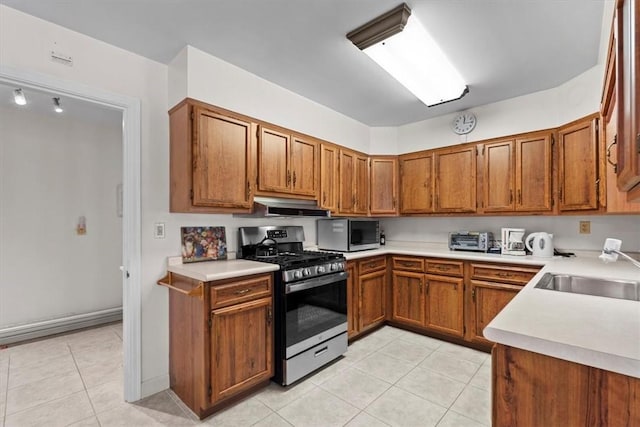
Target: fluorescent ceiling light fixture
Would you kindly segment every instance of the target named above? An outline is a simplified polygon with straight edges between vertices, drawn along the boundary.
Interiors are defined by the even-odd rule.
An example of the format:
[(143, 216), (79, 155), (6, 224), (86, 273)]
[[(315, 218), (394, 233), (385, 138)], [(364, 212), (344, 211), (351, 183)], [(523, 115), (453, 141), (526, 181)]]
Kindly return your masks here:
[(27, 101), (22, 89), (15, 89), (14, 92), (14, 100), (17, 105), (26, 105)]
[(64, 111), (60, 103), (60, 99), (59, 97), (55, 97), (51, 99), (53, 99), (54, 107), (54, 111), (57, 113), (61, 113)]
[(411, 17), (411, 9), (405, 3), (347, 34), (347, 38), (351, 41), (417, 97), (421, 101), (428, 106), (432, 106), (459, 99), (468, 93), (468, 88), (461, 76), (415, 16)]

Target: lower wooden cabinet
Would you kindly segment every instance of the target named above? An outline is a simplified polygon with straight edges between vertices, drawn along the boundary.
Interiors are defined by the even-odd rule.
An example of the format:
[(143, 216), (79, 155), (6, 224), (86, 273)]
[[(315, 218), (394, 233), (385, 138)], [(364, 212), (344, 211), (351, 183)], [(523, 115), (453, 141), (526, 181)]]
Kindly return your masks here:
[(492, 427), (528, 426), (640, 426), (640, 379), (627, 376), (508, 346), (498, 344), (492, 350)]
[[(424, 274), (408, 271), (402, 271), (394, 270), (392, 274), (392, 300), (391, 319), (405, 324), (419, 327), (424, 325), (424, 313), (425, 309), (424, 296)], [(394, 265), (396, 259), (394, 256)]]
[(348, 274), (347, 281), (347, 310), (348, 332), (348, 337), (352, 338), (358, 334), (359, 328), (358, 318), (359, 310), (359, 296), (358, 287), (356, 286), (357, 280), (357, 266), (355, 261), (348, 261), (347, 263), (346, 270)]
[(355, 261), (348, 261), (347, 266), (348, 277), (347, 281), (348, 307), (348, 338), (353, 338), (384, 323), (386, 316), (387, 265), (386, 256), (377, 256)]
[(170, 387), (190, 409), (202, 419), (232, 402), (235, 398), (267, 384), (273, 375), (273, 330), (272, 297), (273, 281), (271, 273), (213, 282), (204, 282), (170, 273), (157, 284), (169, 287), (169, 363)]
[(462, 278), (444, 276), (426, 275), (425, 278), (426, 307), (425, 326), (429, 329), (441, 333), (453, 336), (464, 337), (464, 319), (463, 315), (464, 293), (464, 279)]

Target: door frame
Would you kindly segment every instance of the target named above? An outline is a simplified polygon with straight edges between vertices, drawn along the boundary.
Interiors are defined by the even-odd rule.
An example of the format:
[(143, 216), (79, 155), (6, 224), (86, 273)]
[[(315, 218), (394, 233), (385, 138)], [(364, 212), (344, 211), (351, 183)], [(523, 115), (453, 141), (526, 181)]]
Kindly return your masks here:
[(100, 89), (80, 83), (41, 73), (0, 65), (0, 82), (55, 93), (117, 109), (122, 112), (123, 164), (123, 246), (122, 257), (123, 317), (123, 342), (124, 398), (128, 403), (141, 399), (141, 218), (141, 192), (140, 163), (141, 132), (140, 99)]

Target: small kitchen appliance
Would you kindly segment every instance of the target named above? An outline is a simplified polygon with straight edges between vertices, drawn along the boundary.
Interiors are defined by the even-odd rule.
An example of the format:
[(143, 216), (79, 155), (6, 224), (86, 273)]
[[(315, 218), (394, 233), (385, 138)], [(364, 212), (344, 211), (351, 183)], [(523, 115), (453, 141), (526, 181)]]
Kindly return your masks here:
[(302, 226), (239, 227), (239, 257), (250, 260), (277, 264), (281, 269), (274, 274), (274, 348), (275, 371), (274, 381), (282, 385), (289, 385), (347, 352), (347, 282), (346, 261), (343, 255), (338, 253), (310, 251), (303, 251), (304, 231)]
[(502, 255), (515, 255), (522, 256), (526, 255), (524, 239), (525, 229), (521, 228), (501, 228), (502, 250)]
[(534, 257), (545, 257), (549, 258), (553, 257), (554, 251), (552, 239), (554, 236), (545, 232), (536, 232), (528, 235), (525, 240), (525, 245), (528, 250), (531, 251)]
[(449, 232), (449, 249), (452, 250), (487, 252), (489, 249), (493, 240), (493, 234), (490, 232), (482, 232), (461, 231), (457, 232)]
[(317, 222), (317, 240), (319, 249), (346, 252), (351, 252), (372, 249), (376, 249), (380, 247), (380, 228), (378, 220), (368, 219), (358, 219), (339, 218), (335, 219), (319, 219)]

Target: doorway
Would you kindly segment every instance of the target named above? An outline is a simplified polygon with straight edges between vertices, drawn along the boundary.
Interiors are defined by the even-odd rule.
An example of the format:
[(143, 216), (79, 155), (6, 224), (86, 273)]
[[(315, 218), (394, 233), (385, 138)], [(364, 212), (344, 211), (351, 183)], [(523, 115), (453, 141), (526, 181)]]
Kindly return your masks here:
[[(0, 83), (12, 86), (26, 88), (36, 91), (77, 101), (89, 102), (120, 112), (122, 117), (122, 201), (121, 205), (122, 217), (122, 255), (121, 278), (122, 284), (123, 344), (124, 397), (129, 403), (141, 398), (141, 360), (140, 281), (141, 253), (140, 230), (141, 213), (140, 202), (140, 101), (137, 99), (49, 76), (49, 75), (4, 67), (0, 71)], [(78, 229), (81, 229), (81, 218), (78, 216)]]

